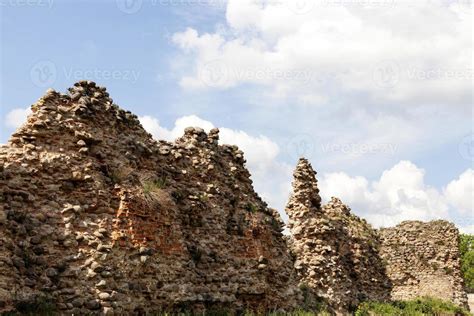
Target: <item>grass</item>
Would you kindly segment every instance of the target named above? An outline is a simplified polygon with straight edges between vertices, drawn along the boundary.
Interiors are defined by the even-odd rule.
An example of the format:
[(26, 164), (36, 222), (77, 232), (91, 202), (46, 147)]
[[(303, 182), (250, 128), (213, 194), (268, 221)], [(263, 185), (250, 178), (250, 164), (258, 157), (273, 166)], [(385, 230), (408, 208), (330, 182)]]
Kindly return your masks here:
[(143, 191), (145, 194), (149, 194), (158, 190), (164, 189), (167, 185), (167, 181), (166, 178), (156, 178), (158, 179), (144, 181), (143, 184)]
[[(375, 302), (366, 302), (361, 304), (354, 315), (357, 316), (449, 316), (469, 316), (471, 314), (465, 310), (449, 302), (431, 298), (422, 298), (409, 301), (397, 301), (389, 303)], [(18, 311), (4, 313), (3, 316), (24, 315), (56, 315), (57, 311), (51, 301), (42, 297), (36, 299), (32, 302), (24, 303), (26, 302), (19, 303), (15, 306)], [(330, 316), (331, 314), (325, 310), (324, 306), (320, 305), (321, 308), (319, 312), (313, 312), (302, 309), (298, 309), (291, 312), (284, 312), (274, 311), (263, 314), (246, 311), (237, 315), (250, 316), (256, 316), (260, 315), (271, 316)], [(196, 315), (205, 316), (217, 316), (236, 315), (235, 313), (230, 310), (222, 309), (211, 309), (200, 313), (194, 313), (190, 311), (186, 311), (175, 313), (168, 313), (164, 312), (153, 315), (170, 316), (178, 315), (181, 316), (192, 316)]]
[(157, 178), (155, 179), (147, 179), (141, 180), (142, 190), (145, 204), (148, 208), (153, 209), (160, 207), (160, 203), (164, 203), (167, 198), (167, 194), (163, 189), (167, 187), (167, 182), (166, 178)]
[(373, 302), (366, 302), (361, 304), (355, 313), (355, 316), (377, 316), (381, 315), (406, 316), (467, 316), (471, 315), (469, 312), (457, 306), (452, 303), (432, 298), (425, 298), (427, 297), (408, 301), (397, 301), (389, 303)]

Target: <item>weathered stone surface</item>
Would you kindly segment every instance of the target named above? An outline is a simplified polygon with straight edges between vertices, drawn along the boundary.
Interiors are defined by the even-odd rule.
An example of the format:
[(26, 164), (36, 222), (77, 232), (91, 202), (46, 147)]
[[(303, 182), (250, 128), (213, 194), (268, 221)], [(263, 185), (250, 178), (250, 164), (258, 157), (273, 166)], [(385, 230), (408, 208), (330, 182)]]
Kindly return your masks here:
[(459, 232), (453, 224), (445, 221), (435, 221), (427, 223), (416, 221), (406, 221), (392, 228), (381, 229), (380, 234), (382, 242), (381, 253), (382, 258), (387, 262), (387, 272), (393, 285), (393, 289), (391, 295), (393, 299), (402, 300), (425, 296), (436, 297), (453, 302), (468, 309), (468, 301), (460, 269), (459, 240)]
[(386, 301), (389, 297), (391, 284), (386, 275), (384, 266), (378, 254), (379, 241), (376, 232), (364, 221), (350, 213), (350, 209), (335, 197), (327, 204), (322, 206), (314, 170), (306, 159), (300, 159), (294, 174), (293, 193), (287, 205), (286, 211), (289, 217), (289, 227), (292, 233), (291, 248), (297, 258), (295, 265), (301, 283), (309, 287), (316, 295), (325, 299), (329, 305), (335, 312), (344, 313), (355, 308), (361, 301), (368, 300)]
[[(441, 297), (465, 306), (465, 296), (460, 278), (456, 228), (450, 224), (410, 222), (378, 233), (364, 221), (351, 214), (350, 208), (335, 198), (322, 207), (314, 171), (307, 160), (301, 159), (295, 171), (294, 192), (287, 206), (291, 238), (282, 235), (284, 225), (277, 211), (268, 207), (254, 191), (243, 153), (236, 146), (218, 145), (219, 129), (213, 129), (207, 135), (202, 128), (187, 127), (183, 136), (172, 143), (154, 140), (141, 126), (136, 116), (114, 104), (105, 89), (89, 81), (80, 81), (65, 95), (50, 89), (33, 107), (27, 123), (14, 133), (6, 146), (0, 146), (0, 312), (14, 309), (15, 304), (32, 302), (43, 296), (51, 297), (62, 315), (94, 314), (115, 315), (146, 314), (186, 310), (199, 312), (212, 308), (240, 311), (290, 310), (305, 303), (304, 295), (318, 296), (325, 299), (334, 312), (342, 313), (353, 308), (362, 300), (385, 300), (391, 298), (409, 298), (424, 294)], [(307, 286), (300, 291), (298, 284)]]
[(199, 311), (209, 308), (229, 308), (235, 310), (290, 309), (297, 306), (300, 295), (292, 266), (292, 261), (282, 234), (282, 223), (277, 213), (270, 209), (254, 191), (242, 152), (236, 146), (218, 146), (218, 129), (207, 134), (200, 128), (187, 128), (183, 136), (173, 143), (154, 140), (141, 126), (136, 116), (113, 104), (106, 91), (92, 82), (82, 81), (75, 84), (66, 95), (51, 90), (35, 104), (27, 121), (0, 150), (0, 192), (3, 199), (0, 211), (0, 241), (0, 266), (0, 312), (12, 308), (19, 293), (32, 297), (46, 295), (52, 296), (63, 314), (135, 314), (184, 309)]

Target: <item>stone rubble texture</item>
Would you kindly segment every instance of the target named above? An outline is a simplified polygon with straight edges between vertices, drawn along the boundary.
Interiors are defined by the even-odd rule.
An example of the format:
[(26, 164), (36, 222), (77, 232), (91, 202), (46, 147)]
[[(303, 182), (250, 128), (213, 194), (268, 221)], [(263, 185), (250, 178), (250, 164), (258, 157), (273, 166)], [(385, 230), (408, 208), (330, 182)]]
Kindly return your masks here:
[(380, 255), (387, 263), (387, 274), (391, 279), (393, 287), (391, 297), (395, 300), (407, 300), (425, 296), (432, 296), (453, 302), (468, 309), (468, 300), (461, 273), (461, 267), (459, 251), (459, 231), (452, 223), (440, 220), (427, 223), (416, 221), (406, 221), (392, 228), (381, 229), (380, 233), (382, 244)]
[(207, 135), (201, 128), (187, 128), (184, 135), (173, 143), (154, 140), (141, 126), (136, 116), (117, 107), (104, 89), (92, 82), (80, 81), (64, 95), (51, 90), (35, 104), (26, 124), (20, 128), (0, 150), (0, 187), (2, 199), (0, 214), (0, 310), (9, 310), (15, 303), (28, 302), (41, 295), (49, 295), (63, 314), (126, 314), (184, 310), (198, 311), (211, 308), (242, 310), (290, 309), (296, 306), (300, 292), (297, 287), (291, 258), (282, 234), (284, 224), (276, 211), (269, 208), (254, 191), (242, 152), (236, 146), (218, 145), (219, 132), (216, 128)]
[(0, 313), (45, 297), (52, 300), (62, 315), (96, 314), (109, 315), (150, 314), (166, 311), (201, 311), (215, 309), (236, 312), (249, 310), (260, 312), (278, 310), (287, 311), (306, 306), (308, 296), (324, 298), (333, 313), (341, 314), (353, 309), (360, 301), (408, 298), (423, 294), (444, 298), (465, 306), (457, 247), (458, 233), (454, 226), (446, 222), (421, 223), (411, 222), (378, 232), (350, 212), (350, 208), (334, 197), (326, 206), (321, 204), (315, 173), (307, 160), (301, 158), (294, 173), (293, 194), (287, 206), (292, 237), (282, 235), (284, 225), (277, 211), (270, 208), (254, 191), (243, 153), (236, 146), (218, 145), (219, 131), (215, 128), (207, 134), (200, 128), (189, 127), (175, 142), (156, 141), (143, 129), (135, 115), (116, 106), (105, 89), (88, 80), (76, 83), (66, 95), (50, 90), (34, 105), (26, 123), (13, 134), (8, 143), (0, 148)]
[(387, 301), (390, 296), (390, 280), (386, 277), (384, 264), (378, 254), (378, 249), (380, 245), (376, 232), (367, 222), (351, 214), (350, 209), (335, 197), (328, 203), (322, 206), (314, 170), (309, 162), (301, 158), (294, 172), (293, 193), (285, 209), (289, 217), (289, 225), (292, 235), (291, 248), (296, 257), (295, 268), (302, 283), (312, 289), (317, 296), (325, 299), (336, 312), (342, 313), (356, 308), (360, 302), (367, 300)]

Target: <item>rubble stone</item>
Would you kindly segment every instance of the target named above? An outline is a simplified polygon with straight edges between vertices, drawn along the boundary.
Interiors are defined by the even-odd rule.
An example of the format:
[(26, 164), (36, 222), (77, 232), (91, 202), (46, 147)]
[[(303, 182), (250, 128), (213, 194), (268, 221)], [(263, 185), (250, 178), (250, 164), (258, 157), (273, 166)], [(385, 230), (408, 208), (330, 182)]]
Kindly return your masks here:
[(306, 159), (301, 158), (294, 172), (293, 193), (289, 200), (286, 210), (289, 217), (289, 227), (292, 234), (291, 243), (291, 248), (297, 259), (295, 266), (302, 285), (310, 288), (317, 297), (323, 298), (336, 313), (345, 313), (356, 308), (360, 302), (368, 300), (387, 301), (390, 296), (391, 284), (385, 273), (385, 268), (378, 254), (379, 241), (375, 231), (363, 220), (350, 213), (350, 209), (337, 198), (333, 198), (328, 204), (321, 206), (321, 199), (317, 185), (316, 174), (311, 165)]
[(381, 257), (387, 262), (387, 273), (393, 285), (391, 297), (396, 300), (406, 300), (426, 296), (430, 296), (453, 302), (468, 309), (468, 300), (461, 274), (459, 248), (459, 231), (453, 224), (446, 221), (439, 220), (427, 223), (416, 221), (406, 221), (392, 228), (380, 229), (381, 242)]
[[(218, 145), (219, 131), (215, 128), (208, 134), (201, 128), (187, 127), (183, 136), (173, 143), (154, 140), (142, 127), (136, 116), (114, 105), (104, 89), (89, 81), (79, 81), (65, 95), (52, 90), (34, 104), (25, 125), (18, 129), (7, 145), (0, 148), (0, 195), (2, 199), (0, 215), (0, 312), (11, 309), (17, 303), (15, 293), (23, 293), (36, 297), (51, 296), (63, 314), (148, 314), (186, 309), (193, 311), (220, 308), (238, 311), (290, 310), (298, 306), (299, 292), (290, 254), (280, 228), (272, 224), (281, 221), (277, 213), (272, 213), (254, 190), (240, 150)], [(257, 261), (261, 256), (268, 258), (263, 269)], [(257, 211), (249, 212), (246, 205), (251, 205)], [(2, 258), (13, 258), (3, 264)]]
[(304, 306), (308, 295), (325, 300), (333, 313), (345, 313), (364, 300), (386, 300), (428, 295), (447, 299), (464, 306), (466, 301), (460, 272), (457, 229), (447, 222), (420, 223), (410, 222), (378, 232), (350, 212), (350, 208), (336, 198), (322, 206), (314, 170), (306, 159), (300, 160), (294, 174), (293, 194), (287, 205), (291, 236), (283, 236), (284, 224), (278, 212), (267, 205), (254, 190), (243, 152), (237, 146), (219, 145), (219, 129), (213, 129), (207, 134), (202, 128), (190, 127), (174, 142), (156, 141), (142, 127), (137, 116), (114, 105), (106, 90), (90, 81), (79, 81), (64, 94), (50, 90), (34, 104), (26, 123), (13, 134), (7, 145), (0, 147), (0, 313), (14, 310), (15, 306), (48, 296), (63, 315), (139, 315), (186, 311), (201, 313), (209, 309), (242, 312), (289, 311)]

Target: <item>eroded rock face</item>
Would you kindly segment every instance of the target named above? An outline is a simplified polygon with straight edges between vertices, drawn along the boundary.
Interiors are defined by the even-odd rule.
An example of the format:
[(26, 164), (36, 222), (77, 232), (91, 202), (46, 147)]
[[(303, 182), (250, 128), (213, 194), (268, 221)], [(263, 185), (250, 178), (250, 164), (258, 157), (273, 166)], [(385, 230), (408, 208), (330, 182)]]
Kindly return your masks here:
[(459, 241), (459, 232), (453, 224), (445, 221), (435, 221), (427, 223), (415, 221), (405, 221), (395, 227), (379, 230), (382, 242), (381, 255), (387, 264), (387, 273), (393, 283), (392, 298), (396, 300), (404, 300), (424, 296), (429, 296), (451, 301), (468, 309), (467, 299), (460, 268)]
[(293, 236), (291, 248), (297, 258), (295, 265), (300, 281), (311, 289), (316, 295), (325, 299), (331, 308), (340, 314), (355, 308), (362, 300), (375, 300), (384, 301), (389, 298), (391, 285), (385, 273), (384, 265), (378, 254), (379, 242), (377, 234), (366, 222), (351, 214), (350, 209), (335, 197), (327, 204), (322, 206), (314, 170), (306, 159), (301, 159), (294, 173), (293, 194), (288, 203), (286, 210), (289, 217), (289, 227)]
[(291, 309), (296, 306), (299, 293), (296, 284), (292, 261), (281, 233), (283, 224), (277, 212), (269, 208), (253, 190), (242, 152), (236, 146), (218, 145), (218, 129), (207, 134), (200, 128), (187, 128), (183, 137), (172, 143), (154, 140), (141, 126), (136, 116), (115, 106), (105, 89), (83, 80), (63, 94), (51, 90), (32, 107), (33, 113), (0, 151), (0, 187), (2, 199), (0, 214), (0, 311), (11, 309), (15, 303), (31, 301), (40, 296), (51, 297), (61, 312), (70, 314), (105, 313), (125, 314), (185, 309), (197, 311), (212, 308), (239, 310)]

